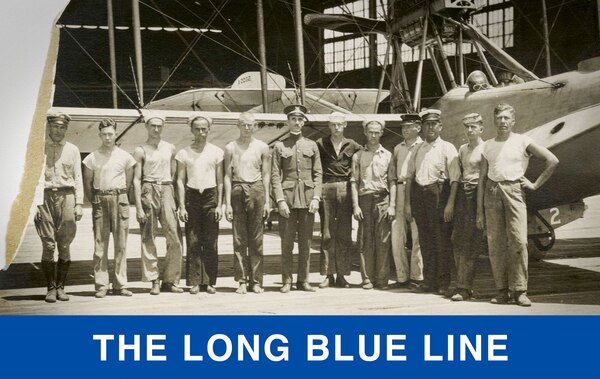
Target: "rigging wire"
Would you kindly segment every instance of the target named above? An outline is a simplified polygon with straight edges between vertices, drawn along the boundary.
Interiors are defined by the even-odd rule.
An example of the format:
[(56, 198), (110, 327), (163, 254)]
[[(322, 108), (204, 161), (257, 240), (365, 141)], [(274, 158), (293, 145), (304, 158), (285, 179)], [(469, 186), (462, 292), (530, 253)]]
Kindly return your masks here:
[(117, 82), (113, 81), (112, 77), (106, 71), (91, 55), (85, 48), (72, 34), (68, 29), (64, 27), (64, 24), (56, 24), (63, 26), (62, 30), (64, 30), (67, 34), (82, 50), (90, 59), (101, 71), (110, 81), (110, 82), (115, 84), (117, 88), (134, 107), (139, 111), (141, 110), (138, 106), (127, 94)]

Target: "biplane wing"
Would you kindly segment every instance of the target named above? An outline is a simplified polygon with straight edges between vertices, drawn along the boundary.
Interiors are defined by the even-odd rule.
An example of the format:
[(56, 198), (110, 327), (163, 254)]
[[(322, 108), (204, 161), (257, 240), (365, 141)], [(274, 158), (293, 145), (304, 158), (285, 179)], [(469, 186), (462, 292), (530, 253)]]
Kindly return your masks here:
[[(117, 142), (122, 149), (131, 152), (147, 139), (146, 133), (140, 113), (134, 109), (82, 108), (64, 108), (56, 107), (52, 110), (68, 113), (72, 119), (69, 125), (66, 139), (77, 146), (83, 154), (96, 150), (100, 145), (98, 134), (98, 123), (104, 118), (113, 118), (117, 123)], [(392, 147), (402, 140), (399, 114), (347, 114), (346, 118), (348, 123), (347, 132), (348, 137), (353, 138), (360, 142), (364, 142), (362, 123), (367, 118), (385, 121), (386, 125), (385, 147)], [(237, 122), (240, 112), (195, 112), (209, 117), (214, 121), (209, 136), (209, 141), (222, 148), (227, 143), (238, 137)], [(192, 136), (187, 123), (188, 117), (194, 112), (186, 111), (160, 110), (166, 116), (166, 126), (162, 135), (164, 139), (175, 145), (178, 150), (192, 143)], [(258, 127), (255, 137), (269, 144), (285, 137), (289, 133), (284, 113), (254, 113)], [(328, 114), (309, 114), (304, 133), (307, 138), (316, 139), (328, 133)]]

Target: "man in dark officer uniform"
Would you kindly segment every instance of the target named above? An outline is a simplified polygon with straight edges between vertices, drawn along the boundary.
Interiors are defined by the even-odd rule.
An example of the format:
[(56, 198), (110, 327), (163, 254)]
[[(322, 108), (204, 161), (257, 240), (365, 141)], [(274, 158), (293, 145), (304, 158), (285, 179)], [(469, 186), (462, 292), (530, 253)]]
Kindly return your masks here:
[[(326, 275), (325, 279), (319, 284), (319, 288), (326, 288), (334, 285), (341, 288), (348, 288), (349, 286), (343, 275), (350, 275), (352, 239), (352, 204), (350, 184), (352, 157), (362, 147), (353, 140), (344, 137), (344, 131), (347, 125), (345, 115), (335, 111), (329, 117), (330, 136), (321, 137), (317, 142), (323, 169), (323, 200), (320, 212), (322, 232), (321, 251), (321, 275)], [(333, 277), (337, 273), (337, 279)]]
[(306, 139), (302, 136), (302, 128), (306, 120), (306, 109), (302, 104), (285, 107), (284, 112), (287, 116), (290, 133), (289, 137), (282, 141), (278, 142), (274, 145), (272, 159), (272, 185), (275, 198), (278, 206), (282, 256), (282, 286), (279, 292), (286, 293), (290, 291), (292, 282), (294, 236), (298, 233), (299, 256), (298, 261), (297, 289), (311, 292), (315, 290), (308, 282), (310, 247), (313, 232), (314, 214), (318, 209), (321, 196), (322, 170), (318, 147), (314, 141)]
[[(43, 179), (43, 194), (36, 192), (36, 202), (38, 209), (35, 219), (35, 226), (43, 245), (41, 265), (46, 279), (48, 292), (45, 298), (46, 302), (66, 301), (70, 299), (63, 290), (70, 263), (70, 245), (76, 234), (76, 222), (82, 218), (83, 188), (80, 152), (76, 146), (64, 140), (71, 117), (63, 113), (47, 113), (47, 137), (45, 147), (45, 163)], [(54, 252), (58, 249), (58, 264), (54, 263)]]

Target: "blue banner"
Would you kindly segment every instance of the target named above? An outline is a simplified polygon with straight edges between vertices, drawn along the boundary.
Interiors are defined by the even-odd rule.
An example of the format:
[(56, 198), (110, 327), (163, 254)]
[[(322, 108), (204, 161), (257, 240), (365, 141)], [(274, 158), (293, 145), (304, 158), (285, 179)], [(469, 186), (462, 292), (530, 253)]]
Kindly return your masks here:
[(597, 377), (599, 357), (597, 343), (600, 339), (600, 316), (21, 316), (0, 317), (4, 332), (0, 349), (2, 376), (6, 378), (29, 377), (55, 378), (174, 377), (180, 375), (203, 377), (213, 374), (222, 377), (242, 376), (267, 378), (330, 377), (341, 375), (354, 378), (381, 375), (392, 377), (479, 377), (492, 378), (529, 377)]

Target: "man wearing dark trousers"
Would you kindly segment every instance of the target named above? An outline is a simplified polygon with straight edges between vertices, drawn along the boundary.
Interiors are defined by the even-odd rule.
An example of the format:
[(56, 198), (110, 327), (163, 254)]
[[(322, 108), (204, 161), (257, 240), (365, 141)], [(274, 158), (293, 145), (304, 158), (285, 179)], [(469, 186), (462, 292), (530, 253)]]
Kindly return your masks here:
[(417, 289), (423, 292), (437, 292), (443, 295), (449, 295), (448, 288), (450, 284), (451, 267), (453, 263), (451, 239), (454, 205), (460, 174), (457, 151), (454, 145), (440, 138), (442, 129), (441, 114), (439, 110), (431, 109), (421, 112), (422, 126), (425, 142), (419, 145), (409, 163), (406, 186), (405, 213), (408, 222), (414, 216), (419, 233), (419, 238), (423, 260), (424, 285)]
[(190, 287), (190, 294), (196, 294), (201, 291), (210, 294), (216, 293), (216, 283), (218, 271), (218, 252), (217, 245), (219, 226), (221, 216), (223, 181), (223, 150), (206, 141), (213, 121), (209, 117), (198, 114), (192, 114), (188, 120), (194, 139), (194, 143), (176, 153), (177, 167), (177, 181), (180, 218), (186, 224), (187, 258), (186, 262), (187, 272), (187, 283)]
[(312, 238), (314, 219), (314, 215), (318, 210), (321, 197), (322, 169), (318, 147), (314, 141), (302, 137), (302, 128), (306, 120), (306, 108), (301, 105), (292, 105), (283, 109), (287, 116), (290, 135), (284, 140), (274, 144), (272, 159), (272, 184), (274, 195), (278, 205), (282, 256), (282, 286), (279, 292), (286, 293), (290, 291), (292, 283), (294, 238), (298, 233), (298, 262), (297, 289), (312, 292), (316, 290), (308, 283), (310, 260), (310, 243)]
[[(346, 122), (344, 114), (335, 111), (329, 117), (330, 136), (320, 138), (317, 142), (323, 170), (323, 183), (322, 190), (323, 198), (320, 211), (322, 232), (321, 249), (321, 275), (327, 276), (319, 285), (319, 289), (335, 286), (348, 289), (349, 285), (343, 276), (350, 274), (352, 241), (352, 204), (350, 182), (352, 157), (362, 146), (350, 139), (344, 137)], [(337, 273), (337, 280), (333, 275)]]
[[(71, 119), (68, 114), (58, 113), (47, 113), (47, 137), (45, 147), (45, 165), (42, 179), (44, 184), (37, 187), (44, 193), (36, 193), (36, 201), (38, 208), (34, 222), (42, 243), (42, 256), (41, 265), (46, 279), (47, 287), (46, 302), (66, 301), (70, 299), (64, 291), (64, 287), (70, 263), (70, 245), (76, 234), (76, 222), (82, 218), (83, 188), (80, 152), (76, 146), (64, 140), (69, 123)], [(58, 249), (58, 264), (54, 262), (54, 251)]]

